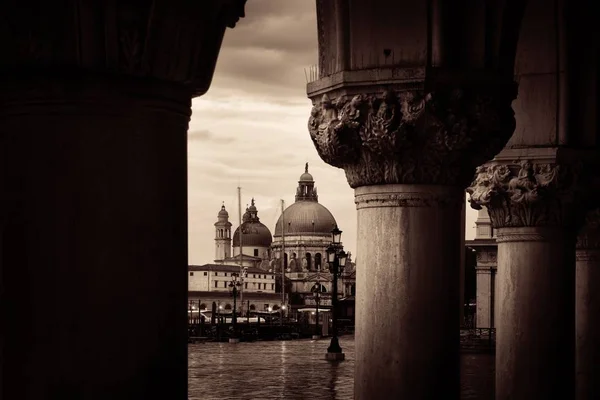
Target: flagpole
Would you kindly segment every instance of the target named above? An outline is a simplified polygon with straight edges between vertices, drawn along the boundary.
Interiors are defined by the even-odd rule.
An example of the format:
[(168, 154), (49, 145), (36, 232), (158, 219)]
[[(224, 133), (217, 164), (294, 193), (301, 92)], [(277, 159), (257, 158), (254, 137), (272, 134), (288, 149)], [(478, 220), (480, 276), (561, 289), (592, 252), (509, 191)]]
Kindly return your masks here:
[(285, 215), (284, 210), (285, 204), (283, 199), (281, 199), (282, 221), (282, 232), (281, 230), (282, 236), (282, 266), (281, 270), (282, 274), (281, 276), (282, 294), (282, 303), (281, 324), (283, 324), (283, 319), (285, 311), (283, 308), (286, 304), (285, 297)]
[(242, 240), (243, 236), (242, 227), (242, 221), (241, 192), (241, 188), (242, 187), (238, 186), (238, 211), (239, 233), (239, 242), (240, 264), (240, 278), (242, 285), (240, 289), (240, 299), (241, 313), (243, 316), (243, 311), (244, 305), (243, 301), (244, 285), (243, 262)]

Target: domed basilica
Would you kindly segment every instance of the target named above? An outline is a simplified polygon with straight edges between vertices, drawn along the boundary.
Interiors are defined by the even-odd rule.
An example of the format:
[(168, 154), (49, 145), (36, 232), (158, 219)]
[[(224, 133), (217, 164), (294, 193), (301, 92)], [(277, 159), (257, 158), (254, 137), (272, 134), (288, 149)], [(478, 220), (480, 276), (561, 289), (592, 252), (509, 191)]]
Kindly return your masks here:
[(254, 198), (242, 217), (241, 234), (239, 226), (231, 237), (231, 225), (224, 204), (218, 214), (218, 221), (214, 224), (216, 229), (215, 246), (215, 262), (240, 264), (240, 235), (242, 244), (242, 266), (258, 267), (264, 270), (278, 271), (280, 269), (282, 249), (286, 248), (283, 257), (287, 272), (306, 272), (327, 271), (328, 267), (325, 261), (326, 249), (331, 241), (331, 231), (338, 224), (331, 212), (318, 201), (317, 191), (313, 177), (308, 171), (308, 164), (306, 164), (304, 173), (300, 176), (294, 203), (287, 207), (277, 221), (274, 234), (260, 221)]
[[(276, 224), (273, 242), (271, 248), (277, 259), (280, 258), (282, 247), (285, 247), (284, 261), (288, 272), (302, 272), (327, 270), (327, 263), (323, 262), (326, 255), (326, 249), (331, 241), (331, 231), (337, 224), (335, 219), (329, 210), (318, 202), (318, 196), (313, 177), (308, 171), (308, 163), (304, 172), (300, 177), (294, 203), (285, 209)], [(276, 260), (272, 260), (271, 267), (275, 270)]]
[[(301, 297), (291, 301), (291, 305), (308, 306), (312, 305), (310, 294), (315, 284), (320, 285), (322, 292), (326, 293), (323, 305), (327, 305), (326, 297), (331, 289), (332, 276), (329, 272), (325, 251), (331, 242), (331, 232), (337, 223), (331, 212), (318, 201), (317, 189), (313, 177), (308, 171), (308, 162), (304, 172), (300, 177), (295, 197), (295, 202), (285, 209), (276, 224), (274, 234), (260, 221), (254, 198), (242, 218), (242, 223), (231, 236), (231, 225), (225, 206), (221, 207), (215, 227), (215, 263), (227, 265), (240, 265), (244, 267), (259, 268), (266, 272), (281, 274), (282, 259), (285, 266), (286, 276), (286, 291), (292, 297)], [(355, 269), (349, 252), (347, 265), (340, 289), (340, 295), (354, 295)], [(277, 292), (281, 291), (280, 279), (277, 279)], [(242, 253), (240, 254), (240, 235)]]

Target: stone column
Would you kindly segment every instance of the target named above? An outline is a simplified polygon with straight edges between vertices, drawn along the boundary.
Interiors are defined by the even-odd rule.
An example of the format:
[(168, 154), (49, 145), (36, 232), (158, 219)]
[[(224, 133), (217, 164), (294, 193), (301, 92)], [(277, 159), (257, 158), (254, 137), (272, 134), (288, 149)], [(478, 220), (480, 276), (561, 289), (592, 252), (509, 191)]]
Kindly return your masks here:
[(363, 267), (357, 269), (356, 367), (355, 399), (382, 398), (385, 389), (389, 394), (389, 398), (439, 398), (443, 392), (449, 398), (457, 398), (459, 379), (458, 351), (459, 331), (457, 325), (460, 284), (460, 229), (461, 209), (464, 193), (460, 188), (452, 186), (392, 184), (357, 187), (355, 192), (358, 215), (358, 251), (363, 261)]
[(497, 254), (496, 249), (491, 246), (488, 248), (483, 247), (477, 249), (476, 282), (476, 303), (477, 305), (475, 326), (478, 328), (495, 328), (495, 314), (494, 310), (497, 296), (496, 284), (497, 264)]
[(468, 190), (471, 194), (471, 202), (476, 207), (487, 206), (493, 226), (497, 231), (498, 255), (496, 335), (496, 400), (543, 398), (574, 398), (574, 337), (575, 239), (576, 213), (574, 184), (577, 180), (577, 169), (555, 163), (522, 161), (519, 165), (492, 164), (479, 168), (476, 179)]
[(576, 263), (576, 370), (577, 400), (590, 400), (600, 398), (600, 383), (597, 379), (600, 375), (600, 322), (598, 318), (600, 314), (600, 233), (598, 224), (600, 220), (600, 210), (596, 209), (588, 214), (586, 223), (577, 239)]
[[(460, 390), (459, 373), (459, 330), (457, 326), (460, 283), (459, 279), (461, 255), (461, 206), (464, 201), (464, 189), (475, 166), (499, 151), (513, 131), (514, 119), (510, 104), (513, 94), (510, 83), (497, 85), (491, 80), (474, 85), (470, 81), (461, 86), (431, 82), (431, 86), (417, 80), (408, 85), (404, 80), (382, 88), (375, 86), (346, 87), (343, 92), (333, 89), (315, 103), (309, 123), (310, 134), (320, 155), (327, 163), (344, 169), (349, 183), (355, 190), (358, 218), (358, 249), (362, 261), (357, 273), (355, 399), (428, 399), (433, 398), (458, 399)], [(348, 79), (361, 79), (360, 71), (354, 76), (348, 72)]]
[(232, 25), (239, 15), (239, 2), (176, 3), (152, 2), (62, 2), (60, 7), (43, 1), (31, 1), (24, 5), (13, 1), (2, 10), (6, 17), (0, 37), (3, 53), (0, 62), (0, 236), (1, 378), (0, 399), (187, 399), (187, 188), (186, 137), (192, 96), (202, 94), (208, 89), (226, 24)]

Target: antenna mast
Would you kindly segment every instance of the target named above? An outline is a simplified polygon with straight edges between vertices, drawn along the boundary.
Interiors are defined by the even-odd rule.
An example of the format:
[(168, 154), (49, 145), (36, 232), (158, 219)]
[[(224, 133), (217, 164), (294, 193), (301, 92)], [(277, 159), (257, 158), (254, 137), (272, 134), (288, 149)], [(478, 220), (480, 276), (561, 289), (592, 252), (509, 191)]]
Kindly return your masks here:
[(239, 236), (239, 242), (240, 264), (240, 276), (242, 284), (240, 291), (240, 300), (242, 315), (243, 317), (243, 295), (244, 289), (243, 291), (244, 286), (243, 281), (244, 283), (243, 257), (242, 246), (242, 239), (243, 235), (242, 228), (242, 221), (241, 192), (241, 188), (242, 187), (238, 186), (238, 202)]

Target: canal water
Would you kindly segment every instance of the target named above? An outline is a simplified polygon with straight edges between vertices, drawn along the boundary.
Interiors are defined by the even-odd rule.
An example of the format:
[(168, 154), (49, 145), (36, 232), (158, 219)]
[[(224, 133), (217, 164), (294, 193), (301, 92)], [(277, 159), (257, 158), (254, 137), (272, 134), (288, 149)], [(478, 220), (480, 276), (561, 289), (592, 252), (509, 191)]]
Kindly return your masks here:
[[(189, 400), (261, 400), (265, 399), (316, 400), (353, 400), (354, 342), (353, 337), (343, 336), (339, 340), (347, 360), (336, 365), (323, 360), (329, 340), (325, 339), (317, 341), (307, 340), (255, 342), (234, 344), (220, 343), (190, 344), (188, 352), (188, 366)], [(478, 400), (493, 400), (494, 384), (494, 356), (482, 354), (462, 354), (461, 359), (461, 399)]]

